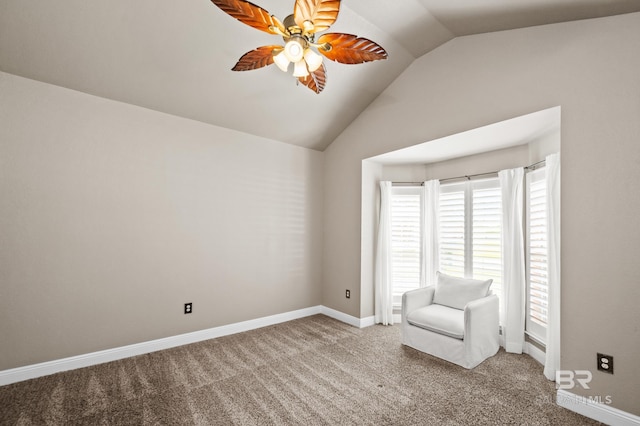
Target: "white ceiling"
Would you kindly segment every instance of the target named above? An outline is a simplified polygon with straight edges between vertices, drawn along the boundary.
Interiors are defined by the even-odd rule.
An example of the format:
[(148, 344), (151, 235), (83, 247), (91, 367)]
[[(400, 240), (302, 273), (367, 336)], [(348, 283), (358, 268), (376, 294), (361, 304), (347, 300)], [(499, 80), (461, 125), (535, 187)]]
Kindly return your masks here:
[[(0, 0), (0, 70), (17, 75), (124, 102), (308, 148), (323, 150), (397, 77), (418, 57), (457, 36), (565, 21), (640, 11), (640, 0), (409, 0), (343, 0), (338, 20), (329, 31), (350, 33), (371, 39), (384, 47), (389, 54), (388, 60), (356, 65), (346, 65), (327, 61), (327, 82), (325, 90), (319, 96), (303, 86), (296, 87), (295, 79), (273, 66), (253, 71), (236, 72), (230, 71), (242, 54), (259, 46), (280, 43), (280, 38), (253, 29), (228, 16), (208, 0), (57, 0)], [(252, 0), (257, 4), (282, 19), (293, 11), (294, 0)]]

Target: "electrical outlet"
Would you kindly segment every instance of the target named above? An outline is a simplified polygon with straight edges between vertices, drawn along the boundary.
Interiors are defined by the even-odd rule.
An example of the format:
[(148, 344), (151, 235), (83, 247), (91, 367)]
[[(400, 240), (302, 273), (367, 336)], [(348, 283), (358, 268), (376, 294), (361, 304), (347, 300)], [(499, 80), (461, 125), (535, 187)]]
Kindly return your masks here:
[(349, 299), (350, 297), (350, 290), (347, 289), (346, 292), (346, 298)]
[(192, 303), (185, 303), (184, 306), (184, 312), (185, 314), (189, 314), (192, 313)]
[(597, 353), (597, 370), (612, 374), (614, 373), (613, 367), (614, 369), (613, 360), (613, 356), (601, 354), (602, 353)]

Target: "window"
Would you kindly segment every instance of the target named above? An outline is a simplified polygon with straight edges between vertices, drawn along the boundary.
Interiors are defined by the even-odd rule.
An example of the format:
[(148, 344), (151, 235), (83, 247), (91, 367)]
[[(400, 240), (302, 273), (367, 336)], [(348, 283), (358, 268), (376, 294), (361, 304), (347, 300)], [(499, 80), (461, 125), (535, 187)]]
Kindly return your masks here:
[(501, 289), (502, 263), (501, 248), (501, 192), (498, 178), (441, 185), (440, 200), (440, 271), (450, 275), (478, 279), (493, 279), (492, 291), (500, 297)]
[[(486, 179), (441, 185), (439, 205), (440, 262), (439, 271), (449, 275), (478, 279), (493, 279), (492, 292), (501, 297), (502, 290), (502, 205), (499, 178)], [(420, 287), (421, 271), (421, 191), (419, 187), (393, 187), (391, 201), (391, 270), (394, 299), (394, 305), (400, 306), (402, 293)]]
[(548, 307), (547, 276), (547, 231), (546, 208), (546, 192), (545, 169), (539, 169), (527, 174), (526, 180), (527, 200), (527, 239), (528, 243), (526, 263), (527, 267), (527, 288), (526, 329), (529, 334), (544, 343), (546, 339), (547, 311)]
[(440, 237), (440, 271), (446, 274), (456, 276), (465, 276), (465, 192), (464, 187), (452, 186), (441, 186), (441, 191), (439, 203), (440, 225), (439, 233)]
[[(498, 297), (502, 297), (502, 198), (499, 178), (486, 179), (440, 185), (439, 212), (439, 229), (440, 271), (448, 275), (493, 281), (491, 289)], [(544, 168), (526, 174), (526, 232), (525, 236), (526, 252), (526, 332), (540, 342), (545, 343), (548, 305), (547, 282), (547, 248), (546, 185)], [(391, 199), (391, 270), (394, 306), (400, 306), (402, 293), (419, 287), (421, 282), (422, 248), (421, 187), (393, 187)], [(500, 307), (502, 315), (503, 306), (501, 302)]]
[(402, 294), (407, 291), (418, 288), (420, 284), (421, 268), (421, 195), (420, 187), (393, 187), (391, 201), (391, 264), (394, 305), (400, 305)]

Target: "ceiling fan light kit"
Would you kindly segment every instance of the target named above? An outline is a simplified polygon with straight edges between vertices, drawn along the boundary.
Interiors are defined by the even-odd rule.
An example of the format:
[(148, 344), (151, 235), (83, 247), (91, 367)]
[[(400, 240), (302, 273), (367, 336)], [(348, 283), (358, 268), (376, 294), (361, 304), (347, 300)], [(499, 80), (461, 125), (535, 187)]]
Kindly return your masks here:
[(304, 58), (310, 72), (314, 72), (321, 66), (323, 61), (322, 56), (310, 49), (306, 49), (304, 54)]
[(286, 43), (284, 48), (284, 52), (288, 59), (292, 62), (296, 62), (300, 61), (303, 57), (304, 52), (305, 48), (305, 43), (301, 36), (292, 36)]
[(326, 71), (323, 61), (323, 56), (333, 61), (348, 64), (358, 64), (387, 58), (387, 53), (381, 46), (370, 40), (350, 34), (338, 33), (324, 33), (315, 43), (315, 35), (328, 29), (336, 20), (339, 12), (340, 0), (296, 0), (293, 14), (286, 17), (283, 22), (260, 7), (246, 0), (211, 0), (213, 4), (232, 17), (254, 28), (272, 34), (281, 36), (285, 46), (275, 45), (259, 47), (243, 55), (232, 70), (237, 71), (245, 71), (261, 68), (275, 63), (283, 72), (289, 72), (290, 64), (294, 63), (292, 76), (316, 93), (320, 93), (324, 89), (326, 81)]

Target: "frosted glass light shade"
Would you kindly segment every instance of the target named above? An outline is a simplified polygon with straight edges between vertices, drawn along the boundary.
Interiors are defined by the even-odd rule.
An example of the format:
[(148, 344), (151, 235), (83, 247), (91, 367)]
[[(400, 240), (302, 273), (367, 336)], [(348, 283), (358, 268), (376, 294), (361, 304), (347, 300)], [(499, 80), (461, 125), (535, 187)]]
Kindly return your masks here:
[(304, 54), (304, 58), (308, 66), (308, 71), (312, 72), (316, 71), (322, 64), (323, 59), (322, 56), (316, 53), (312, 49), (307, 48)]
[(304, 60), (301, 60), (295, 63), (295, 65), (293, 75), (295, 77), (305, 77), (309, 75), (309, 71), (308, 71), (306, 63)]
[(283, 49), (283, 51), (273, 57), (274, 61), (274, 62), (283, 72), (287, 72), (290, 62), (288, 58), (286, 56)]
[(302, 42), (297, 38), (291, 38), (285, 45), (284, 49), (284, 53), (289, 61), (295, 63), (299, 61), (303, 58), (304, 52), (304, 48)]

